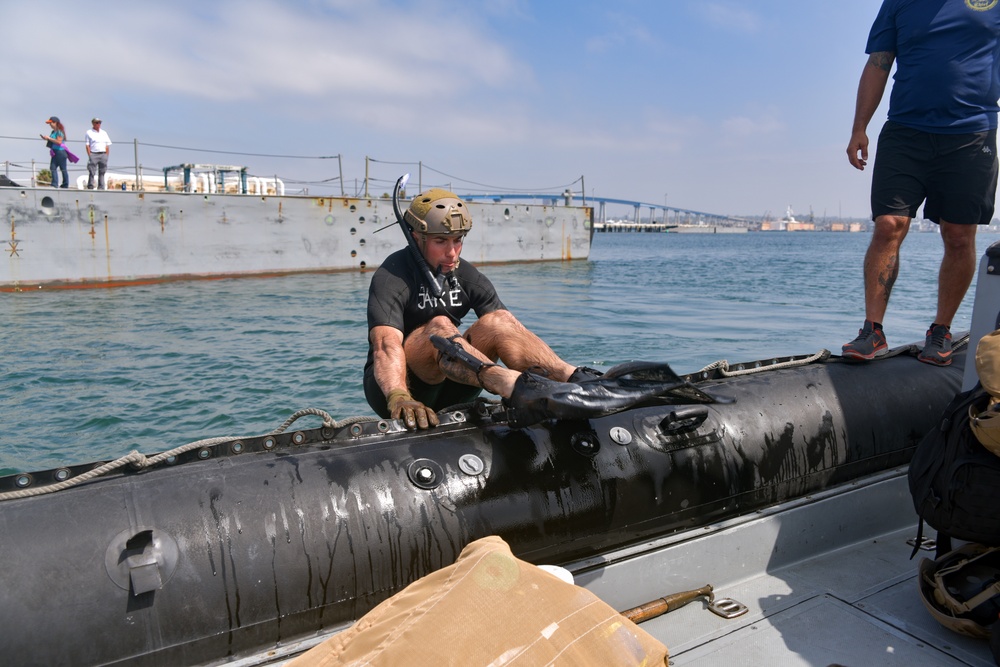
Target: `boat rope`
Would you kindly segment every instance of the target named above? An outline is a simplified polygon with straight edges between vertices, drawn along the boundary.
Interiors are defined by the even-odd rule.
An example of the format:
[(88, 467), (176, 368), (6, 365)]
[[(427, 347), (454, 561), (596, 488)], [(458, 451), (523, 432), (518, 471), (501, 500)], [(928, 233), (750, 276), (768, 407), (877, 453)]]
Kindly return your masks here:
[(732, 370), (727, 360), (719, 360), (704, 367), (696, 373), (705, 373), (716, 370), (724, 377), (733, 377), (747, 375), (767, 371), (804, 365), (829, 358), (831, 354), (828, 350), (822, 349), (814, 354), (809, 356), (771, 364), (746, 367), (746, 364), (739, 364), (736, 369)]
[[(111, 472), (130, 464), (137, 469), (148, 468), (192, 450), (210, 447), (244, 438), (222, 436), (198, 440), (154, 455), (148, 456), (134, 450), (114, 460), (67, 480), (43, 486), (0, 493), (0, 501), (36, 496), (63, 490)], [(365, 416), (351, 417), (338, 422), (325, 411), (314, 408), (306, 408), (296, 412), (277, 428), (270, 432), (257, 437), (280, 434), (299, 418), (308, 415), (322, 416), (324, 427), (339, 429), (355, 423), (378, 421), (378, 418)]]

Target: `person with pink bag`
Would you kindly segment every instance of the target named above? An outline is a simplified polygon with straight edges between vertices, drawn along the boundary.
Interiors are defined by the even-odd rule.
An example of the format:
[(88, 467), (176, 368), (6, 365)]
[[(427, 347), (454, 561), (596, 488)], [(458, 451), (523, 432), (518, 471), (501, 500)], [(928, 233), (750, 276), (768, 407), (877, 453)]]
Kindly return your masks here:
[[(50, 163), (51, 183), (52, 187), (68, 188), (68, 172), (67, 168), (68, 152), (65, 145), (66, 135), (64, 127), (57, 116), (51, 116), (45, 121), (52, 130), (47, 138), (43, 133), (39, 136), (46, 140), (46, 144), (50, 151)], [(58, 174), (60, 170), (62, 174), (62, 184), (60, 187)]]

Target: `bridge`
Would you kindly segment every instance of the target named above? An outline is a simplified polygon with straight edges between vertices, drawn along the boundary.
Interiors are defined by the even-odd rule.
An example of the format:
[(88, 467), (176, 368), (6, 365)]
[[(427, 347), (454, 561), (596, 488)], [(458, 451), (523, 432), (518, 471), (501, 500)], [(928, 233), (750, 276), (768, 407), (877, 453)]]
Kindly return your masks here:
[[(694, 224), (703, 224), (721, 226), (745, 226), (752, 222), (744, 218), (706, 212), (632, 200), (592, 196), (588, 198), (584, 196), (581, 200), (583, 206), (596, 206), (595, 222), (603, 223), (607, 222), (606, 209), (607, 204), (630, 206), (633, 210), (632, 220), (638, 224), (642, 210), (648, 210), (648, 218), (650, 222), (670, 226)], [(562, 202), (565, 206), (573, 205), (574, 194), (567, 191), (560, 196), (541, 194), (476, 193), (459, 195), (465, 200), (487, 199), (496, 202), (508, 200), (540, 200), (554, 206)]]

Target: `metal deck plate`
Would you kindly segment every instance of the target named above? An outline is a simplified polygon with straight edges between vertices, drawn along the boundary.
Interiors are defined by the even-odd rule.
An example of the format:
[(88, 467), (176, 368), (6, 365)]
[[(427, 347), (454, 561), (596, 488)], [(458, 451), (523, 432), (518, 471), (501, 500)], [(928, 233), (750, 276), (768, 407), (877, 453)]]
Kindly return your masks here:
[(716, 596), (730, 596), (750, 608), (746, 615), (729, 621), (714, 615), (701, 600), (640, 625), (669, 648), (673, 665), (761, 664), (826, 666), (923, 665), (994, 665), (987, 642), (965, 638), (938, 625), (926, 611), (917, 595), (916, 572), (921, 553), (912, 561), (906, 540), (915, 534), (917, 525), (903, 469), (733, 521), (696, 530), (607, 556), (604, 564), (579, 564), (575, 581), (620, 610), (662, 595), (713, 584)]
[(960, 665), (964, 663), (892, 627), (878, 622), (848, 604), (828, 596), (819, 596), (693, 649), (671, 657), (671, 665), (799, 665), (811, 667), (830, 665), (904, 667)]

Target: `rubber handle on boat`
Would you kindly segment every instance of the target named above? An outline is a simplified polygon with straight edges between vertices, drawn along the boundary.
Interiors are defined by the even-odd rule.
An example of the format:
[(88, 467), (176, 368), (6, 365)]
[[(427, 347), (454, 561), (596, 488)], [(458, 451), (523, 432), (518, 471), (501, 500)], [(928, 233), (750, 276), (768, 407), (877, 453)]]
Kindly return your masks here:
[(665, 596), (619, 613), (637, 624), (659, 616), (679, 608), (700, 597), (711, 597), (713, 593), (713, 588), (710, 584), (698, 589), (681, 592)]
[(409, 172), (400, 177), (395, 184), (392, 196), (393, 210), (399, 225), (403, 232), (409, 247), (433, 295), (437, 298), (443, 297), (444, 293), (443, 285), (437, 280), (416, 242), (409, 227), (406, 223), (401, 212), (398, 201), (400, 192), (405, 186), (409, 178)]

